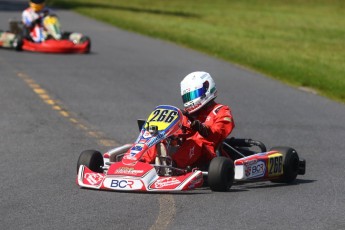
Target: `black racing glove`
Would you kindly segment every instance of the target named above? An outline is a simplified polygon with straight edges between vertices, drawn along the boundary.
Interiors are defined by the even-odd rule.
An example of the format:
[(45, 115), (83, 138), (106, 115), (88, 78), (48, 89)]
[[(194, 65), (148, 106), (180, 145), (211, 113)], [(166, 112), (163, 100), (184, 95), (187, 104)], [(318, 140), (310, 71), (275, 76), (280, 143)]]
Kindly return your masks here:
[(40, 17), (38, 18), (37, 19), (33, 21), (33, 25), (40, 24), (42, 23), (42, 18)]
[(32, 22), (30, 26), (29, 25), (28, 29), (31, 30), (37, 25), (41, 25), (42, 21), (41, 17), (38, 18), (33, 21)]
[(190, 113), (185, 110), (182, 110), (182, 114), (187, 117), (189, 121), (193, 122), (194, 120), (194, 118), (189, 114)]
[(191, 124), (192, 125), (190, 125), (192, 129), (198, 132), (199, 132), (200, 135), (206, 138), (209, 134), (210, 132), (209, 128), (198, 120), (194, 120)]

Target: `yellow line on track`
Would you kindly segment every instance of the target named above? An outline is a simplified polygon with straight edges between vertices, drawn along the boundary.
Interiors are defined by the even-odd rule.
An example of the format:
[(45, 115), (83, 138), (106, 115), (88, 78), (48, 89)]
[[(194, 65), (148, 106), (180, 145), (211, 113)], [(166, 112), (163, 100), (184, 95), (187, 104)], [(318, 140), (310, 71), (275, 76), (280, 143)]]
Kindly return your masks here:
[[(56, 100), (50, 95), (48, 91), (35, 82), (31, 77), (26, 74), (22, 72), (17, 72), (17, 76), (23, 80), (44, 103), (51, 107), (52, 110), (57, 112), (61, 116), (71, 123), (75, 127), (80, 130), (82, 130), (85, 135), (93, 138), (97, 140), (98, 145), (105, 147), (113, 147), (120, 146), (118, 142), (109, 138), (102, 132), (94, 129), (90, 127), (87, 123), (83, 121), (79, 118), (72, 112), (67, 109), (60, 101)], [(158, 200), (159, 202), (159, 214), (154, 224), (150, 228), (150, 230), (162, 230), (167, 229), (176, 212), (176, 207), (174, 198), (170, 193), (165, 195), (161, 195)]]
[(176, 207), (174, 198), (171, 194), (167, 194), (165, 195), (161, 195), (159, 198), (159, 214), (155, 223), (154, 224), (149, 230), (164, 230), (168, 228), (168, 226), (175, 215), (176, 211)]
[(51, 96), (47, 90), (42, 87), (37, 83), (31, 77), (26, 74), (22, 72), (16, 72), (17, 76), (22, 79), (43, 102), (49, 106), (50, 106), (52, 110), (57, 112), (61, 116), (71, 123), (76, 128), (83, 131), (85, 135), (94, 138), (100, 146), (107, 147), (113, 147), (120, 146), (118, 142), (107, 137), (103, 132), (96, 130), (84, 121), (78, 117), (74, 113), (70, 111), (59, 101), (55, 99)]

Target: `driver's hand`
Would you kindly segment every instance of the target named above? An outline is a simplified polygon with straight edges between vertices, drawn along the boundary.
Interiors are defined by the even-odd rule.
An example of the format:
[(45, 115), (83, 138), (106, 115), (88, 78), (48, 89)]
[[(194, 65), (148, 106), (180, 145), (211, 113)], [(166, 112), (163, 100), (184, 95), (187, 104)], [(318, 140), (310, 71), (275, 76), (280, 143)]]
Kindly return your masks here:
[(191, 124), (191, 129), (192, 129), (196, 131), (201, 135), (204, 137), (207, 137), (208, 136), (210, 131), (209, 128), (198, 120), (194, 120)]
[(42, 20), (40, 16), (39, 18), (38, 18), (33, 21), (33, 25), (40, 24), (41, 24)]
[(178, 137), (176, 136), (172, 136), (170, 137), (171, 139), (170, 144), (171, 146), (175, 146), (179, 145), (180, 141)]
[(189, 119), (192, 123), (194, 120), (194, 119), (191, 115), (190, 113), (189, 115), (189, 112), (185, 110), (182, 110), (182, 114), (188, 118), (188, 121)]

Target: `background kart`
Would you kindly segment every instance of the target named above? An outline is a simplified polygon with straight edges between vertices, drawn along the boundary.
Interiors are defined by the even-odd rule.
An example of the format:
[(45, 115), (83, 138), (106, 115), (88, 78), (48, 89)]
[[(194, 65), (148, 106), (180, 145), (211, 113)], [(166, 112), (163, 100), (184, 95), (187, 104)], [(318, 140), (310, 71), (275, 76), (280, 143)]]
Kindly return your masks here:
[(59, 21), (57, 17), (53, 15), (49, 15), (44, 17), (43, 21), (44, 27), (44, 36), (47, 38), (41, 42), (35, 42), (23, 35), (25, 29), (21, 21), (10, 21), (10, 27), (9, 31), (4, 32), (0, 32), (0, 47), (8, 48), (12, 48), (18, 51), (29, 51), (33, 52), (54, 53), (89, 53), (91, 48), (91, 42), (90, 38), (80, 33), (72, 32), (61, 32), (60, 25)]
[[(128, 191), (179, 191), (195, 189), (207, 183), (212, 191), (228, 191), (235, 181), (255, 181), (268, 180), (281, 183), (290, 183), (294, 181), (298, 174), (305, 175), (306, 160), (300, 159), (295, 149), (288, 147), (275, 147), (266, 152), (266, 147), (262, 142), (249, 139), (228, 138), (222, 143), (217, 152), (219, 156), (213, 159), (210, 164), (193, 169), (182, 169), (174, 167), (171, 156), (180, 145), (181, 137), (183, 140), (183, 134), (176, 135), (179, 130), (189, 128), (182, 126), (182, 113), (178, 108), (167, 105), (162, 105), (155, 108), (146, 121), (138, 120), (140, 133), (136, 141), (132, 144), (127, 144), (113, 149), (103, 154), (94, 150), (86, 150), (80, 154), (77, 165), (77, 184), (81, 187), (96, 189)], [(154, 164), (145, 163), (140, 161), (143, 154), (150, 148), (155, 146), (157, 150), (157, 156)]]

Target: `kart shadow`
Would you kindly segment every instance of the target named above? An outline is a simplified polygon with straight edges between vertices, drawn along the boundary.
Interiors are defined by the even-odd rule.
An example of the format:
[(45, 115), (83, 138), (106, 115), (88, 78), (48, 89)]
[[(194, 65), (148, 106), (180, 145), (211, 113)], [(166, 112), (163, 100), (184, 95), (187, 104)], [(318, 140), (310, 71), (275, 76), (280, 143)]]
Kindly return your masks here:
[[(42, 52), (24, 51), (20, 51), (28, 55), (47, 56), (79, 56), (87, 56), (98, 55), (99, 53), (91, 50), (89, 53), (54, 53)], [(14, 51), (13, 49), (3, 48), (12, 52), (18, 52), (18, 51)]]
[[(228, 192), (231, 193), (244, 192), (249, 191), (255, 189), (259, 189), (270, 188), (281, 187), (294, 186), (302, 184), (312, 183), (316, 181), (317, 180), (315, 180), (296, 179), (293, 183), (285, 184), (287, 183), (276, 183), (268, 181), (264, 181), (242, 182), (235, 182), (232, 186)], [(198, 191), (203, 190), (201, 191), (208, 190), (210, 194), (211, 193), (213, 193), (208, 186), (204, 186), (196, 190), (190, 191), (194, 193), (190, 193), (191, 195), (196, 194), (194, 195), (201, 194), (208, 194), (208, 193), (200, 192), (198, 193), (193, 191)]]
[(312, 183), (316, 181), (316, 180), (297, 179), (292, 183), (288, 183), (290, 184), (284, 183), (276, 183), (268, 181), (258, 182), (239, 182), (234, 184), (231, 188), (231, 190), (236, 188), (237, 187), (238, 187), (242, 190), (248, 191), (254, 189), (270, 188), (279, 187), (283, 187), (294, 186), (302, 184)]
[[(202, 192), (197, 192), (201, 189), (192, 190), (188, 191), (163, 191), (159, 192), (155, 191), (150, 192), (142, 191), (122, 191), (116, 190), (118, 191), (106, 190), (97, 190), (89, 188), (79, 188), (83, 190), (87, 190), (95, 192), (100, 192), (119, 193), (129, 193), (135, 195), (135, 194), (142, 195), (182, 195), (205, 195), (209, 193)], [(208, 190), (210, 194), (211, 193), (212, 193), (209, 188), (204, 190)]]
[[(255, 189), (273, 188), (278, 187), (296, 186), (296, 185), (312, 183), (318, 180), (311, 180), (297, 179), (292, 183), (288, 184), (284, 183), (274, 183), (269, 181), (255, 182), (238, 182), (234, 183), (230, 190), (227, 192), (219, 192), (222, 193), (229, 193), (246, 192)], [(211, 193), (216, 193), (207, 186), (203, 186), (200, 188), (198, 188), (194, 190), (184, 191), (163, 191), (159, 192), (153, 191), (155, 192), (135, 191), (120, 191), (102, 190), (98, 190), (86, 188), (79, 188), (96, 192), (103, 191), (101, 192), (122, 193), (126, 193), (137, 194), (144, 195), (142, 194), (149, 195), (157, 194), (162, 195), (188, 195), (186, 196), (195, 195), (207, 195)]]

